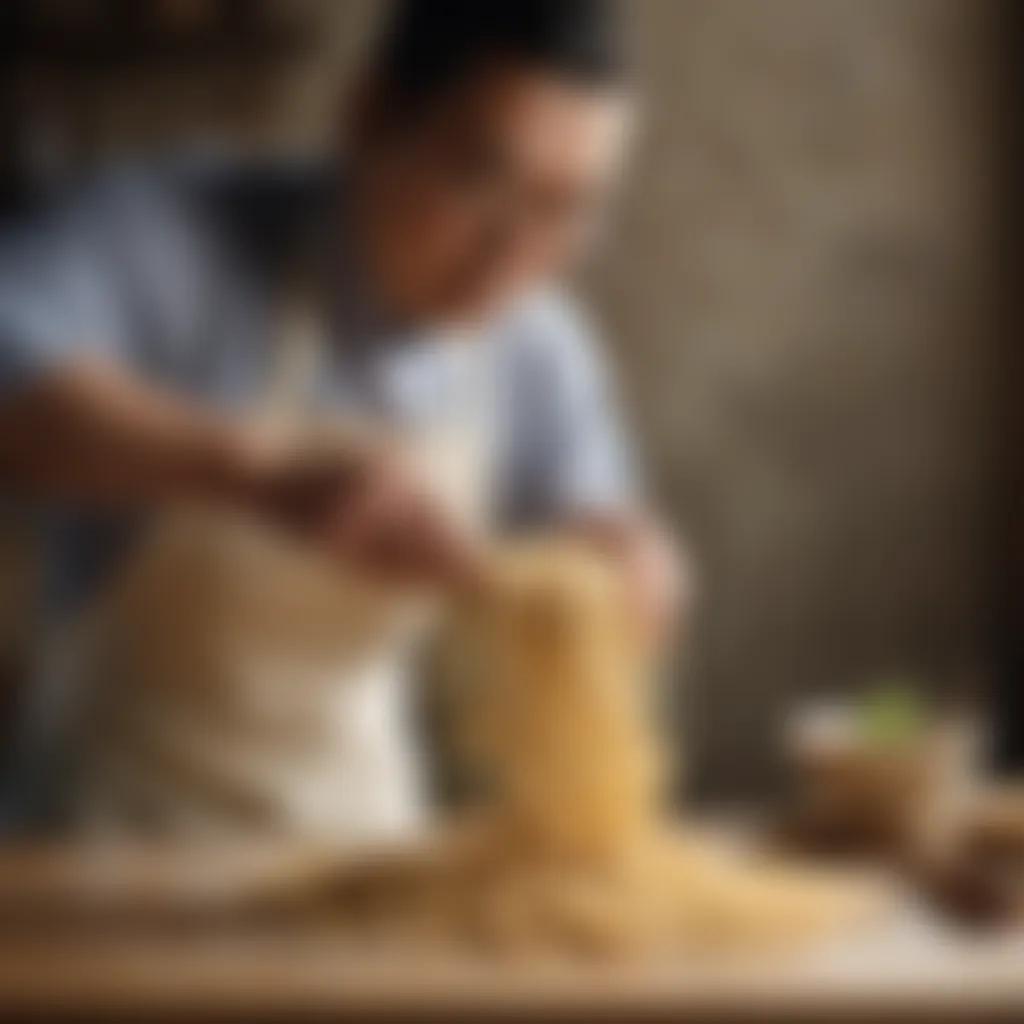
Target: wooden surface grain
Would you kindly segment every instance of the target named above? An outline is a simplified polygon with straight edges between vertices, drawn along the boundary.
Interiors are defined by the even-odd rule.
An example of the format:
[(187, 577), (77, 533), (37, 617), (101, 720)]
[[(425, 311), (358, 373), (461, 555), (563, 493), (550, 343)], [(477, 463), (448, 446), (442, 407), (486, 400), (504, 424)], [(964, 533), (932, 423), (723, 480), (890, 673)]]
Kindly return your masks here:
[(255, 882), (324, 854), (313, 850), (123, 851), (117, 854), (67, 849), (20, 848), (0, 852), (0, 1015), (151, 1018), (340, 1019), (727, 1019), (766, 1020), (876, 1019), (973, 1020), (996, 1017), (1024, 1019), (1024, 933), (967, 937), (946, 932), (909, 904), (870, 932), (808, 953), (743, 961), (695, 961), (672, 956), (655, 961), (561, 962), (373, 948), (323, 929), (314, 932), (208, 926)]

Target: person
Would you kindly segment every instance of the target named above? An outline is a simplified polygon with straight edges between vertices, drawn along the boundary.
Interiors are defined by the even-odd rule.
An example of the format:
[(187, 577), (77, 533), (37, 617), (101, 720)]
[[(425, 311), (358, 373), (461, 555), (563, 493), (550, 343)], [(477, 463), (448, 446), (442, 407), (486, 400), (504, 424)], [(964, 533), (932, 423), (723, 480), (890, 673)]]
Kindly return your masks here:
[[(481, 486), (488, 518), (509, 528), (542, 525), (580, 534), (618, 558), (636, 607), (653, 632), (665, 631), (679, 594), (674, 548), (644, 500), (606, 373), (584, 319), (559, 283), (592, 243), (626, 150), (634, 105), (618, 11), (603, 0), (401, 0), (391, 8), (343, 121), (342, 144), (326, 167), (296, 161), (257, 164), (210, 154), (118, 167), (9, 231), (0, 242), (0, 480), (6, 490), (45, 501), (53, 523), (47, 546), (47, 615), (71, 617), (131, 553), (139, 521), (170, 504), (220, 504), (297, 532), (329, 563), (457, 587), (470, 578), (480, 549), (463, 522), (422, 476), (398, 460), (365, 450), (320, 469), (313, 482), (307, 466), (268, 447), (241, 411), (263, 387), (290, 293), (285, 254), (318, 239), (315, 301), (326, 325), (313, 385), (323, 408), (398, 428), (414, 437), (471, 406), (480, 413), (467, 429), (489, 438)], [(29, 775), (47, 774), (38, 748)], [(467, 373), (466, 351), (488, 371)]]

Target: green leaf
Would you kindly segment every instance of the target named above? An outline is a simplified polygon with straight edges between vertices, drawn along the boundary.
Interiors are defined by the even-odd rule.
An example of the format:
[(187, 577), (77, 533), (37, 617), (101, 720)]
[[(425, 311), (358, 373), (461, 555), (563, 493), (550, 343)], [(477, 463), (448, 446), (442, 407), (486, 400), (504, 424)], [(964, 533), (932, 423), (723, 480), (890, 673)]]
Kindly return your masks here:
[(861, 703), (857, 713), (858, 731), (863, 738), (874, 745), (895, 746), (910, 743), (919, 736), (923, 729), (926, 715), (922, 701), (912, 685), (887, 683), (873, 688)]

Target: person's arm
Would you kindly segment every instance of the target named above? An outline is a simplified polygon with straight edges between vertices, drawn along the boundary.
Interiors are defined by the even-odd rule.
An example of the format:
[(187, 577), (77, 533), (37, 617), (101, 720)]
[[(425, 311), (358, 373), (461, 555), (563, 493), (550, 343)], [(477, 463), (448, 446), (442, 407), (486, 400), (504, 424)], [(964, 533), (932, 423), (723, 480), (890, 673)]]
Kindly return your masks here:
[[(270, 519), (318, 543), (328, 556), (363, 562), (373, 571), (420, 576), (438, 575), (455, 564), (458, 542), (437, 504), (412, 477), (390, 459), (338, 452), (314, 460), (273, 450), (242, 425), (173, 392), (162, 389), (134, 369), (149, 334), (161, 335), (152, 311), (175, 318), (176, 337), (186, 338), (188, 313), (172, 303), (183, 294), (201, 298), (202, 261), (187, 226), (161, 193), (120, 178), (88, 189), (0, 236), (0, 488), (33, 496), (111, 507), (136, 508), (180, 503), (225, 502)], [(140, 322), (139, 309), (148, 310), (150, 319)]]
[(198, 259), (185, 242), (187, 234), (170, 215), (170, 198), (150, 176), (117, 170), (81, 184), (10, 225), (0, 236), (0, 471), (6, 489), (87, 502), (146, 503), (162, 488), (174, 494), (183, 478), (195, 472), (192, 463), (205, 446), (198, 412), (158, 393), (129, 372), (139, 353), (140, 342), (163, 331), (170, 294), (198, 296), (191, 274), (201, 273)]
[(64, 498), (91, 505), (149, 505), (185, 499), (243, 500), (256, 491), (264, 467), (259, 446), (242, 429), (222, 418), (141, 382), (128, 372), (97, 361), (69, 361), (42, 373), (0, 404), (0, 477), (8, 486), (35, 496)]
[(83, 505), (148, 507), (185, 502), (228, 505), (307, 538), (330, 556), (344, 559), (379, 574), (433, 582), (455, 581), (473, 572), (475, 555), (427, 489), (384, 452), (319, 452), (315, 458), (274, 447), (242, 424), (155, 389), (120, 369), (81, 361), (53, 368), (0, 406), (0, 482), (36, 496), (67, 498)]
[(528, 407), (529, 416), (520, 420), (518, 474), (519, 510), (529, 522), (553, 525), (600, 547), (620, 564), (629, 587), (637, 614), (656, 638), (664, 638), (671, 627), (684, 621), (691, 601), (692, 577), (684, 548), (644, 495), (637, 465), (602, 356), (589, 328), (573, 307), (561, 300), (551, 300), (534, 320), (532, 348), (524, 346), (518, 376), (521, 407)]

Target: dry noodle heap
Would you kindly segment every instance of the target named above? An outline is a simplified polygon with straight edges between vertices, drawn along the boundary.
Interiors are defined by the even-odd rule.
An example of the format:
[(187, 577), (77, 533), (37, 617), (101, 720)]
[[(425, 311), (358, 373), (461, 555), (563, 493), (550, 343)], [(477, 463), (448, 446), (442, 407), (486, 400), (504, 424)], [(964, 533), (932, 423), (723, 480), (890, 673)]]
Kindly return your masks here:
[(556, 542), (530, 542), (509, 548), (497, 558), (489, 591), (457, 616), (455, 658), (469, 756), (490, 781), (490, 800), (468, 826), (455, 828), (426, 850), (355, 865), (314, 881), (304, 893), (348, 927), (400, 938), (421, 937), (521, 949), (606, 953), (682, 948), (698, 950), (762, 947), (808, 938), (859, 919), (867, 904), (863, 893), (796, 868), (732, 858), (686, 834), (669, 814), (663, 797), (661, 757), (648, 718), (650, 684), (646, 653), (626, 611), (617, 578), (608, 565), (584, 548)]

